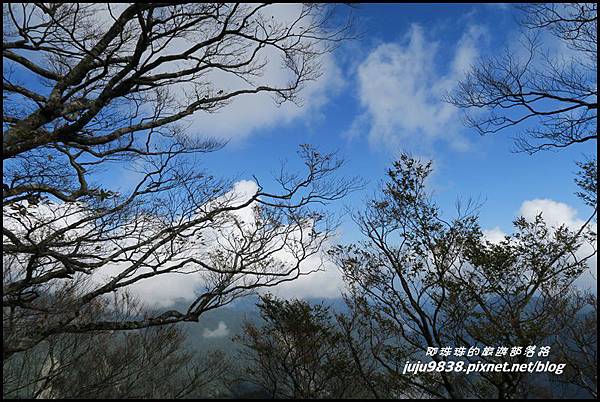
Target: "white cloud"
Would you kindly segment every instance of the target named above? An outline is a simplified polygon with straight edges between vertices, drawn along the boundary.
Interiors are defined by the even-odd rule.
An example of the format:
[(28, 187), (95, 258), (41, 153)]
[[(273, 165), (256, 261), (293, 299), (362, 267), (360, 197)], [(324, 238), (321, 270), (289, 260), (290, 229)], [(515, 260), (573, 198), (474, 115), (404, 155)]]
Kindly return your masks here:
[[(162, 274), (158, 277), (140, 280), (128, 286), (127, 288), (147, 304), (154, 307), (166, 307), (175, 303), (178, 299), (193, 300), (198, 294), (199, 289), (203, 287), (206, 281), (205, 275), (193, 271), (193, 266), (191, 272), (181, 271)], [(222, 197), (202, 207), (209, 211), (216, 203), (226, 202), (232, 205), (239, 205), (256, 193), (258, 186), (254, 181), (242, 180), (234, 183), (231, 191)], [(211, 249), (210, 247), (217, 247), (215, 241), (216, 237), (222, 237), (227, 233), (217, 233), (213, 229), (203, 231), (204, 240), (211, 246), (203, 246), (193, 243), (186, 252), (190, 255), (206, 255)], [(124, 267), (118, 263), (103, 268), (100, 272), (95, 273), (96, 280), (102, 282), (122, 271)], [(253, 218), (251, 206), (233, 212), (235, 216), (243, 222), (251, 222)], [(224, 232), (228, 230), (230, 226), (226, 226)]]
[(441, 100), (441, 96), (455, 85), (478, 55), (478, 44), (486, 34), (481, 26), (471, 26), (456, 44), (452, 58), (446, 71), (440, 72), (437, 67), (439, 55), (439, 43), (428, 39), (425, 35), (421, 26), (414, 24), (410, 29), (403, 43), (384, 43), (373, 50), (358, 68), (358, 89), (360, 102), (365, 109), (364, 113), (355, 119), (350, 130), (351, 136), (361, 131), (368, 131), (371, 143), (395, 147), (408, 142), (414, 145), (427, 146), (434, 140), (443, 139), (447, 141), (454, 147), (460, 149), (468, 148), (468, 142), (458, 134), (462, 127), (457, 108)]
[(218, 338), (228, 336), (230, 332), (225, 322), (220, 320), (216, 329), (212, 330), (205, 328), (202, 336), (205, 338)]
[[(179, 300), (183, 299), (188, 301), (192, 300), (196, 297), (198, 288), (202, 283), (201, 275), (174, 273), (164, 274), (159, 277), (139, 281), (127, 287), (147, 305), (158, 308), (171, 306)], [(116, 267), (115, 272), (121, 271), (120, 267)]]
[[(186, 119), (189, 125), (188, 132), (194, 136), (233, 140), (240, 140), (263, 129), (284, 125), (302, 117), (308, 123), (320, 114), (320, 110), (332, 95), (339, 92), (345, 84), (342, 73), (332, 53), (326, 53), (319, 58), (321, 74), (316, 80), (306, 82), (299, 94), (299, 104), (288, 102), (278, 105), (270, 94), (263, 93), (238, 96), (229, 104), (215, 113), (198, 112)], [(289, 70), (284, 68), (280, 52), (269, 46), (258, 53), (258, 57), (266, 63), (263, 73), (260, 77), (252, 77), (256, 85), (285, 86), (289, 83), (292, 77)], [(291, 23), (301, 14), (302, 4), (276, 4), (264, 9), (262, 13), (268, 17), (272, 15), (278, 23)], [(249, 87), (247, 83), (233, 74), (220, 71), (213, 71), (205, 77), (215, 89), (221, 88), (226, 91)], [(181, 98), (190, 85), (182, 85), (173, 93)], [(181, 43), (182, 49), (190, 45), (188, 43)], [(305, 24), (295, 24), (300, 26)]]
[(345, 286), (342, 275), (337, 266), (324, 255), (323, 250), (327, 248), (326, 243), (321, 253), (311, 256), (302, 263), (301, 272), (307, 272), (319, 269), (315, 272), (312, 272), (307, 275), (303, 275), (296, 279), (290, 282), (285, 282), (275, 287), (265, 289), (264, 292), (268, 292), (284, 298), (335, 298), (340, 297)]
[(483, 235), (486, 240), (494, 244), (496, 244), (500, 242), (505, 239), (506, 234), (497, 226), (493, 228), (488, 230), (483, 230)]
[(555, 227), (565, 224), (569, 229), (578, 230), (586, 221), (577, 218), (577, 211), (573, 208), (566, 204), (549, 199), (535, 199), (523, 202), (519, 211), (520, 215), (529, 220), (533, 220), (537, 215), (541, 213), (544, 220), (548, 225)]
[[(343, 281), (337, 268), (325, 258), (322, 250), (305, 259), (300, 265), (300, 277), (273, 287), (264, 288), (267, 291), (285, 297), (294, 297), (298, 298), (311, 297), (336, 297), (340, 295)], [(193, 272), (173, 272), (163, 274), (158, 277), (141, 280), (127, 287), (145, 303), (154, 307), (168, 307), (180, 299), (193, 300), (206, 283), (207, 277), (201, 273)], [(232, 234), (235, 229), (231, 225), (225, 224), (219, 231), (211, 230), (205, 230), (202, 235), (207, 247), (192, 243), (187, 251), (190, 255), (206, 255)], [(254, 181), (243, 180), (235, 183), (231, 191), (221, 198), (234, 205), (240, 204), (256, 193), (258, 187)], [(253, 225), (254, 217), (252, 210), (254, 203), (232, 213), (243, 225)], [(274, 257), (283, 263), (294, 264), (296, 259), (291, 251), (285, 248), (275, 253)], [(115, 275), (124, 268), (118, 264), (103, 268), (98, 280), (103, 281)], [(211, 209), (211, 202), (206, 208)], [(293, 272), (290, 277), (294, 276)]]
[(216, 113), (210, 113), (198, 112), (187, 119), (190, 124), (189, 133), (201, 137), (207, 136), (222, 139), (240, 140), (265, 129), (285, 125), (303, 117), (309, 122), (312, 117), (319, 115), (321, 109), (326, 103), (330, 95), (339, 91), (343, 83), (342, 74), (332, 55), (326, 55), (322, 61), (323, 75), (318, 79), (307, 84), (300, 94), (302, 101), (299, 106), (289, 101), (279, 106), (267, 93), (243, 95), (236, 98), (228, 105)]

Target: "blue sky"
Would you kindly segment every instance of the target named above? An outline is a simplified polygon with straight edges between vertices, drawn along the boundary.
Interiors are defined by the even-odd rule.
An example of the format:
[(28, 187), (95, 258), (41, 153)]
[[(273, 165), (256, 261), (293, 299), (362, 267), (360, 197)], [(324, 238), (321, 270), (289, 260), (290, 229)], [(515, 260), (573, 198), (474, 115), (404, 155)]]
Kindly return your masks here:
[[(505, 48), (516, 46), (520, 35), (517, 20), (519, 13), (513, 6), (502, 4), (364, 4), (353, 6), (360, 38), (346, 43), (323, 60), (323, 76), (301, 93), (302, 107), (288, 103), (278, 108), (268, 96), (254, 95), (239, 99), (215, 114), (197, 114), (190, 119), (188, 131), (195, 136), (209, 136), (229, 140), (226, 148), (203, 157), (202, 164), (211, 175), (249, 181), (254, 174), (265, 184), (284, 158), (293, 164), (299, 144), (310, 143), (323, 152), (337, 150), (347, 163), (340, 175), (361, 176), (368, 185), (332, 206), (333, 211), (345, 208), (360, 209), (385, 178), (385, 173), (401, 151), (434, 161), (435, 171), (430, 184), (442, 209), (451, 214), (457, 197), (486, 200), (480, 213), (482, 227), (510, 231), (512, 220), (519, 214), (523, 201), (535, 199), (548, 199), (567, 204), (583, 217), (587, 211), (575, 194), (577, 188), (574, 182), (575, 161), (583, 159), (583, 155), (595, 155), (595, 144), (589, 143), (554, 152), (540, 152), (534, 155), (513, 152), (514, 144), (511, 138), (519, 133), (521, 127), (482, 137), (462, 124), (460, 111), (440, 99), (444, 91), (451, 90), (476, 57), (493, 55)], [(359, 238), (351, 221), (342, 225), (342, 241), (352, 241)], [(131, 184), (130, 176), (108, 172), (102, 180), (124, 185)], [(557, 44), (547, 43), (552, 49)]]
[[(509, 6), (468, 4), (462, 5), (432, 4), (367, 4), (358, 6), (355, 11), (363, 37), (339, 49), (333, 56), (342, 83), (329, 93), (326, 101), (314, 108), (311, 97), (304, 97), (304, 106), (308, 111), (287, 121), (258, 126), (240, 138), (235, 136), (224, 149), (206, 157), (206, 164), (213, 172), (249, 180), (253, 174), (263, 178), (276, 169), (280, 159), (292, 159), (299, 143), (310, 143), (325, 151), (337, 149), (347, 162), (343, 174), (360, 176), (369, 182), (366, 188), (349, 196), (334, 208), (344, 205), (359, 209), (363, 202), (379, 185), (392, 161), (403, 151), (434, 160), (435, 172), (430, 185), (443, 209), (452, 212), (457, 197), (478, 197), (486, 201), (481, 211), (481, 223), (484, 228), (498, 227), (507, 233), (525, 200), (550, 199), (574, 207), (582, 218), (587, 211), (574, 194), (577, 190), (573, 180), (576, 167), (574, 162), (584, 155), (596, 155), (592, 144), (572, 147), (558, 152), (540, 152), (534, 155), (513, 152), (514, 144), (512, 138), (520, 129), (505, 131), (495, 135), (481, 136), (461, 123), (459, 113), (435, 98), (436, 92), (430, 90), (445, 80), (450, 88), (460, 73), (451, 71), (459, 52), (488, 55), (514, 44), (519, 34), (515, 16), (518, 11)], [(369, 69), (369, 60), (385, 64), (391, 53), (405, 58), (417, 69), (431, 70), (426, 74), (415, 76), (420, 82), (414, 91), (431, 95), (430, 100), (420, 105), (419, 113), (429, 107), (433, 110), (423, 116), (437, 120), (436, 114), (446, 113), (447, 117), (439, 119), (437, 128), (419, 127), (418, 122), (402, 123), (411, 119), (404, 103), (411, 103), (411, 94), (400, 93), (405, 86), (399, 85), (399, 92), (384, 95), (392, 100), (393, 109), (390, 116), (369, 117), (368, 109), (379, 105), (368, 100), (368, 75), (379, 71), (377, 67)], [(382, 135), (373, 132), (376, 121), (392, 116), (397, 122)], [(401, 79), (405, 69), (412, 69), (401, 62), (389, 71), (391, 80)], [(344, 241), (358, 238), (351, 223), (343, 224)], [(222, 113), (235, 120), (235, 115), (226, 109)]]
[[(462, 124), (460, 111), (441, 100), (442, 93), (453, 89), (476, 58), (498, 54), (506, 47), (518, 52), (519, 31), (517, 21), (518, 11), (509, 5), (445, 4), (364, 4), (354, 10), (362, 37), (346, 43), (323, 59), (323, 76), (301, 92), (302, 106), (287, 103), (278, 108), (267, 95), (260, 94), (239, 98), (216, 114), (197, 113), (189, 119), (189, 134), (200, 137), (210, 136), (229, 141), (222, 150), (202, 156), (200, 163), (209, 174), (237, 181), (258, 177), (269, 191), (271, 173), (277, 171), (282, 160), (288, 160), (291, 167), (299, 167), (296, 152), (300, 144), (310, 143), (323, 152), (338, 151), (347, 163), (339, 173), (343, 176), (359, 176), (367, 182), (365, 188), (332, 205), (330, 210), (341, 213), (346, 207), (359, 211), (385, 178), (386, 171), (402, 151), (433, 161), (435, 171), (429, 183), (440, 207), (451, 217), (457, 198), (471, 197), (485, 201), (480, 211), (480, 225), (496, 237), (512, 231), (512, 222), (520, 213), (532, 218), (540, 210), (551, 223), (565, 223), (574, 229), (586, 219), (589, 210), (575, 195), (575, 161), (596, 155), (595, 144), (590, 143), (574, 146), (555, 152), (546, 151), (531, 155), (514, 152), (514, 139), (522, 127), (483, 137)], [(329, 266), (326, 272), (307, 276), (278, 288), (289, 297), (338, 297), (341, 280), (335, 267)], [(166, 293), (160, 302), (168, 303), (182, 295), (182, 286), (190, 282), (186, 277), (157, 284)], [(131, 186), (134, 177), (116, 167), (98, 179), (109, 182), (110, 187)], [(361, 239), (355, 225), (346, 216), (336, 241), (351, 242)], [(565, 50), (549, 38), (543, 38), (550, 49), (559, 52)], [(294, 5), (278, 6), (281, 15), (294, 10)], [(153, 302), (159, 299), (157, 288), (149, 287)]]

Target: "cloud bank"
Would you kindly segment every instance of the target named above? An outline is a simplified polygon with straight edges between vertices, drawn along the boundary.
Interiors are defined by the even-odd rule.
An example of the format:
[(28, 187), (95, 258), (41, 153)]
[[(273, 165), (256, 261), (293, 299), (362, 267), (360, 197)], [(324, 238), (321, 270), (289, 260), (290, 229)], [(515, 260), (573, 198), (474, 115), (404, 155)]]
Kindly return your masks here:
[(212, 330), (205, 328), (202, 336), (205, 338), (218, 338), (228, 336), (230, 332), (229, 329), (224, 321), (219, 321), (218, 325), (216, 329)]

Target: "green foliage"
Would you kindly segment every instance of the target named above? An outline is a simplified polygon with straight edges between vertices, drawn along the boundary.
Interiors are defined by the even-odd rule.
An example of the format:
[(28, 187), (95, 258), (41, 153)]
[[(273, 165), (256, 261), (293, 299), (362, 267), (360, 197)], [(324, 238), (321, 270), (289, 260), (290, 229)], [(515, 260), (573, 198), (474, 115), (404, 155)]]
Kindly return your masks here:
[(283, 300), (270, 295), (262, 296), (258, 307), (265, 324), (260, 327), (248, 322), (244, 327), (244, 334), (236, 339), (247, 348), (242, 354), (250, 363), (244, 370), (242, 379), (258, 386), (273, 398), (339, 398), (360, 396), (363, 392), (350, 352), (345, 347), (343, 334), (336, 325), (328, 308), (321, 304), (312, 305), (302, 300)]
[(576, 194), (590, 206), (597, 208), (597, 191), (598, 187), (597, 178), (597, 160), (595, 159), (589, 159), (583, 162), (576, 162), (580, 170), (577, 175), (576, 182), (579, 186), (581, 190)]
[[(369, 202), (366, 210), (354, 217), (366, 239), (362, 243), (336, 247), (330, 252), (340, 267), (349, 290), (347, 297), (350, 305), (361, 314), (372, 329), (368, 334), (376, 358), (387, 375), (387, 389), (395, 396), (456, 397), (492, 397), (541, 396), (547, 391), (536, 388), (533, 376), (522, 373), (489, 373), (485, 375), (452, 373), (420, 373), (415, 379), (401, 374), (405, 361), (430, 360), (423, 355), (428, 347), (520, 346), (553, 344), (551, 340), (563, 331), (564, 325), (555, 319), (556, 315), (576, 319), (576, 309), (566, 309), (572, 296), (572, 284), (589, 266), (589, 261), (595, 254), (595, 233), (586, 226), (574, 231), (564, 226), (549, 227), (540, 215), (531, 221), (521, 217), (514, 221), (515, 232), (494, 243), (486, 239), (478, 224), (476, 204), (468, 203), (466, 208), (458, 208), (456, 217), (451, 220), (446, 219), (427, 191), (426, 182), (431, 172), (431, 163), (419, 161), (403, 154), (391, 170), (379, 197)], [(494, 363), (514, 362), (523, 363), (523, 356), (511, 357), (491, 357), (483, 360)], [(582, 186), (590, 188), (590, 175)], [(479, 361), (481, 357), (469, 357), (468, 362)], [(588, 173), (594, 169), (591, 164), (585, 168)], [(434, 361), (446, 360), (437, 356)]]

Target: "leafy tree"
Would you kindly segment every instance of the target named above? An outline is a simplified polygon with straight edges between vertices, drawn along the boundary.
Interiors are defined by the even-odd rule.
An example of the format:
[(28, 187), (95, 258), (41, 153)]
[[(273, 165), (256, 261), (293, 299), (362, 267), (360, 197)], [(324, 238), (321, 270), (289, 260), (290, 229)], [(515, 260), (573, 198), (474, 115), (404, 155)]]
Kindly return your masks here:
[[(394, 397), (490, 397), (505, 398), (536, 395), (534, 376), (523, 373), (473, 373), (469, 375), (447, 371), (405, 375), (403, 371), (405, 362), (457, 360), (437, 354), (429, 358), (424, 355), (428, 348), (461, 347), (552, 345), (555, 351), (561, 347), (553, 339), (565, 330), (564, 325), (579, 309), (568, 308), (573, 281), (589, 266), (589, 261), (595, 254), (595, 233), (589, 225), (595, 214), (575, 233), (563, 226), (556, 228), (547, 227), (541, 216), (530, 222), (521, 217), (515, 221), (515, 232), (496, 244), (486, 239), (477, 222), (477, 206), (471, 202), (464, 207), (459, 206), (457, 217), (450, 220), (443, 215), (426, 189), (425, 183), (431, 171), (431, 163), (418, 161), (404, 154), (388, 173), (389, 179), (380, 196), (369, 202), (366, 209), (354, 216), (366, 240), (358, 244), (337, 247), (332, 253), (342, 271), (349, 289), (347, 300), (351, 308), (361, 313), (371, 329), (367, 332), (374, 356), (387, 374), (387, 389)], [(515, 356), (464, 356), (457, 359), (468, 362), (509, 363), (526, 363), (525, 354)], [(565, 318), (562, 323), (555, 319), (558, 315)]]
[(368, 395), (356, 370), (353, 357), (346, 346), (344, 335), (337, 326), (328, 308), (323, 305), (312, 305), (302, 300), (282, 300), (270, 295), (262, 296), (258, 306), (265, 325), (259, 326), (248, 322), (244, 325), (244, 334), (237, 339), (246, 349), (242, 353), (249, 363), (243, 370), (242, 380), (255, 384), (273, 398), (341, 398)]
[[(523, 56), (514, 48), (495, 56), (484, 58), (471, 68), (456, 90), (447, 96), (446, 100), (465, 110), (467, 124), (482, 134), (494, 133), (513, 127), (523, 130), (516, 140), (517, 150), (532, 154), (542, 150), (555, 150), (583, 143), (594, 143), (597, 139), (597, 5), (592, 3), (538, 3), (519, 5), (521, 17)], [(595, 333), (585, 330), (595, 318), (581, 311), (595, 305), (595, 301), (582, 296), (569, 285), (585, 265), (569, 267), (566, 256), (572, 254), (571, 263), (579, 259), (575, 251), (580, 241), (595, 242), (595, 237), (590, 224), (597, 212), (597, 161), (595, 156), (577, 164), (580, 169), (576, 181), (581, 190), (577, 195), (595, 211), (578, 233), (573, 234), (564, 228), (550, 230), (539, 218), (533, 225), (518, 219), (516, 226), (523, 238), (509, 237), (494, 249), (490, 245), (482, 255), (490, 256), (499, 251), (495, 264), (502, 264), (503, 257), (520, 264), (520, 258), (525, 257), (539, 279), (539, 284), (530, 281), (527, 275), (519, 275), (515, 266), (513, 284), (497, 283), (506, 287), (503, 297), (507, 305), (516, 300), (515, 307), (504, 307), (514, 322), (524, 311), (539, 312), (541, 322), (537, 329), (530, 325), (529, 331), (517, 325), (526, 337), (544, 339), (548, 336), (555, 335), (561, 358), (569, 362), (569, 383), (579, 385), (594, 397), (597, 393), (595, 383), (596, 363), (588, 359), (596, 353)], [(520, 392), (533, 391), (532, 385), (507, 377), (494, 381), (498, 384), (506, 383), (513, 392), (518, 383), (522, 383)], [(482, 326), (481, 332), (505, 336), (492, 327)], [(560, 51), (550, 51), (549, 38), (559, 44)], [(533, 252), (517, 248), (527, 240)], [(558, 320), (551, 324), (551, 306)], [(535, 238), (534, 233), (542, 233), (541, 237)], [(547, 307), (537, 307), (538, 303)]]

